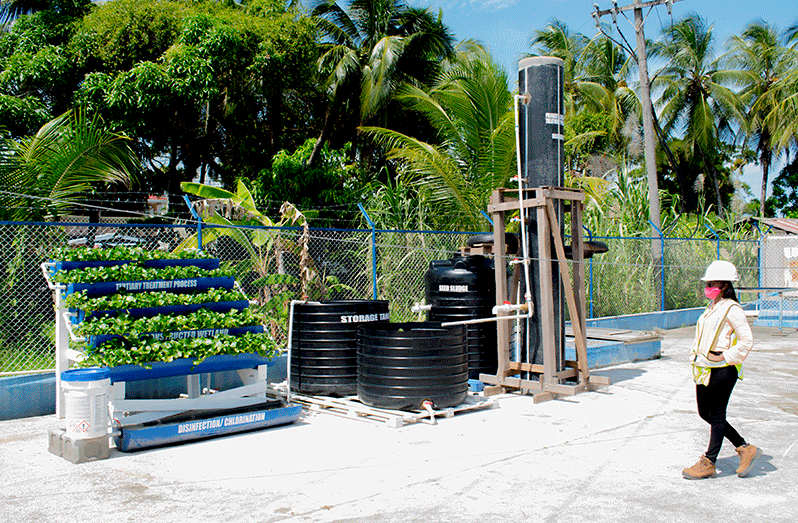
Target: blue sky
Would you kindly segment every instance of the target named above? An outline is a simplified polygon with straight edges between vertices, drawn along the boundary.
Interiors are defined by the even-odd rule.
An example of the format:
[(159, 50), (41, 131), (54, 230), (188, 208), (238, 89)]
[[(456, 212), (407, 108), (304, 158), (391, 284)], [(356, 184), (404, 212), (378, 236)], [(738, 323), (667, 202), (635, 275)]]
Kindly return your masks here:
[[(443, 20), (453, 32), (457, 40), (474, 39), (485, 44), (496, 62), (505, 67), (510, 77), (511, 86), (516, 81), (517, 63), (524, 53), (531, 52), (530, 41), (535, 30), (543, 29), (554, 17), (564, 22), (574, 31), (593, 37), (597, 29), (591, 14), (595, 2), (601, 10), (612, 7), (611, 0), (406, 0), (409, 4), (443, 11)], [(673, 5), (672, 14), (674, 21), (694, 11), (713, 25), (716, 38), (716, 55), (722, 54), (724, 44), (732, 35), (741, 33), (746, 25), (761, 18), (782, 30), (798, 23), (798, 0), (678, 0)], [(653, 9), (646, 20), (646, 37), (657, 40), (661, 29), (672, 21), (664, 5)], [(758, 199), (760, 193), (761, 171), (758, 165), (748, 165), (741, 180), (748, 184)], [(629, 42), (634, 42), (634, 33), (631, 23), (619, 17), (619, 24)], [(781, 160), (771, 172), (770, 179), (775, 178), (782, 166)], [(618, 6), (631, 4), (634, 0), (618, 0)], [(628, 15), (631, 20), (634, 16), (629, 11)]]
[[(458, 41), (470, 38), (478, 40), (487, 46), (495, 60), (513, 72), (517, 71), (517, 62), (524, 53), (532, 51), (529, 43), (535, 30), (542, 29), (555, 18), (565, 22), (572, 30), (592, 37), (596, 31), (595, 22), (591, 15), (594, 2), (603, 10), (611, 7), (611, 0), (406, 0), (409, 4), (443, 11), (443, 21), (450, 27)], [(740, 33), (747, 24), (760, 18), (782, 29), (798, 23), (798, 0), (767, 1), (763, 0), (676, 0), (672, 10), (673, 18), (678, 19), (694, 11), (713, 25), (718, 47), (716, 51), (720, 54), (723, 45), (731, 35)], [(652, 10), (646, 21), (646, 37), (656, 39), (660, 33), (660, 29), (670, 23), (671, 19), (664, 5)], [(620, 17), (619, 24), (631, 43), (635, 40), (631, 23)], [(619, 0), (619, 6), (631, 4), (634, 0)], [(632, 12), (628, 12), (629, 19), (633, 18)], [(609, 21), (609, 17), (604, 16), (604, 21)]]

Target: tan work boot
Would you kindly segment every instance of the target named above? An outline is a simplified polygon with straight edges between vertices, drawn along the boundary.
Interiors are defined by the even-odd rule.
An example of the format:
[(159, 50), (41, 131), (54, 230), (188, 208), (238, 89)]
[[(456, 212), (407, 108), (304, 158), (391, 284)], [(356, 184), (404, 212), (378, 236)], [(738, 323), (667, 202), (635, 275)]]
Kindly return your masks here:
[(693, 480), (694, 479), (702, 479), (714, 476), (716, 473), (715, 464), (708, 458), (702, 455), (698, 462), (689, 468), (685, 468), (682, 472), (684, 478)]
[(746, 444), (736, 448), (736, 451), (740, 457), (740, 464), (736, 471), (738, 477), (745, 477), (750, 472), (755, 460), (761, 456), (762, 450), (750, 444)]

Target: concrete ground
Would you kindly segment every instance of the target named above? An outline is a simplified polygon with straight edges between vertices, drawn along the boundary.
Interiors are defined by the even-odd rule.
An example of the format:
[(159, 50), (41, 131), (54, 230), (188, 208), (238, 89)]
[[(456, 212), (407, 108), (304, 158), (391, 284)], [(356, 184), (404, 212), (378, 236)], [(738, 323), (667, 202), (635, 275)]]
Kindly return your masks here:
[(775, 336), (777, 328), (754, 328), (756, 344), (745, 365), (745, 379), (736, 385), (729, 409), (729, 420), (745, 438), (765, 451), (746, 479), (734, 474), (739, 459), (727, 441), (718, 460), (718, 477), (693, 482), (682, 478), (681, 469), (694, 463), (705, 449), (710, 429), (695, 413), (694, 390), (687, 358), (693, 327), (663, 332), (663, 358), (611, 367), (596, 373), (610, 376), (615, 384), (597, 391), (535, 405), (530, 396), (499, 395), (500, 408), (460, 414), (432, 425), (414, 424), (397, 428), (306, 411), (294, 425), (127, 454), (112, 450), (109, 460), (74, 465), (47, 452), (47, 429), (63, 426), (54, 416), (0, 422), (0, 522), (202, 521), (207, 522), (466, 522), (507, 521), (716, 522), (745, 521), (798, 522), (798, 332), (785, 328), (786, 336)]

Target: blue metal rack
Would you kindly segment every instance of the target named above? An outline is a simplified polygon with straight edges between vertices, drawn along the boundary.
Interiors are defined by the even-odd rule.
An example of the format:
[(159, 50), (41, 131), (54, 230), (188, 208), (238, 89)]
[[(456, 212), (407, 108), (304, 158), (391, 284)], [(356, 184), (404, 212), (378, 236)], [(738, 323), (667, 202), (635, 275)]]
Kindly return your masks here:
[[(153, 362), (146, 365), (123, 365), (105, 368), (111, 383), (108, 393), (114, 426), (109, 428), (119, 450), (126, 451), (199, 439), (291, 423), (298, 418), (302, 407), (285, 403), (280, 393), (270, 389), (267, 382), (267, 368), (276, 362), (276, 358), (267, 358), (257, 354), (213, 355), (199, 362), (189, 357), (168, 362)], [(63, 418), (61, 380), (80, 379), (79, 374), (101, 369), (83, 369), (67, 370), (70, 361), (76, 361), (81, 356), (68, 348), (68, 326), (93, 316), (126, 314), (136, 318), (164, 314), (186, 314), (203, 308), (218, 311), (241, 310), (250, 306), (247, 300), (92, 312), (64, 310), (63, 297), (72, 292), (86, 291), (90, 296), (102, 296), (115, 293), (122, 287), (128, 292), (169, 289), (173, 292), (187, 292), (212, 288), (234, 288), (234, 278), (221, 277), (149, 282), (128, 282), (53, 284), (49, 277), (57, 271), (116, 264), (112, 262), (56, 262), (42, 264), (42, 270), (55, 296), (58, 322), (56, 340), (61, 365), (57, 372), (57, 414)], [(126, 399), (125, 383), (170, 377), (186, 376), (187, 397), (160, 399)], [(222, 371), (238, 371), (243, 386), (210, 394), (201, 394), (200, 375)], [(263, 332), (262, 325), (227, 329), (210, 329), (165, 333), (165, 337), (214, 337), (221, 334), (238, 335), (248, 332)], [(202, 259), (192, 260), (154, 260), (142, 263), (152, 266), (197, 265), (207, 268), (218, 268), (219, 259)], [(91, 336), (87, 341), (90, 347), (97, 347), (118, 335)]]

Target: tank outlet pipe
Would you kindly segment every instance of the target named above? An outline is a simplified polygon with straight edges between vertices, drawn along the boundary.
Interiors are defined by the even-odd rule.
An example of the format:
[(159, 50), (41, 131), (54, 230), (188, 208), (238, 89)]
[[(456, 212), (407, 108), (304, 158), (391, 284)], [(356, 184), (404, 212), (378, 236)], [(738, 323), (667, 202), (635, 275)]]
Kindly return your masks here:
[(429, 423), (434, 425), (436, 424), (435, 413), (433, 407), (433, 402), (430, 400), (423, 400), (422, 405), (425, 409), (429, 415), (430, 421)]
[(515, 312), (513, 311), (529, 312), (530, 304), (526, 303), (518, 304), (513, 304), (506, 302), (501, 305), (494, 306), (491, 313), (496, 314), (499, 312)]
[(432, 306), (427, 304), (414, 303), (414, 304), (411, 308), (411, 312), (418, 313), (429, 311), (431, 310)]
[(318, 302), (312, 302), (305, 300), (291, 300), (289, 308), (288, 332), (287, 345), (286, 380), (287, 387), (286, 392), (286, 402), (290, 404), (291, 402), (291, 388), (290, 384), (291, 366), (291, 360), (293, 337), (293, 321), (295, 304), (321, 304)]

